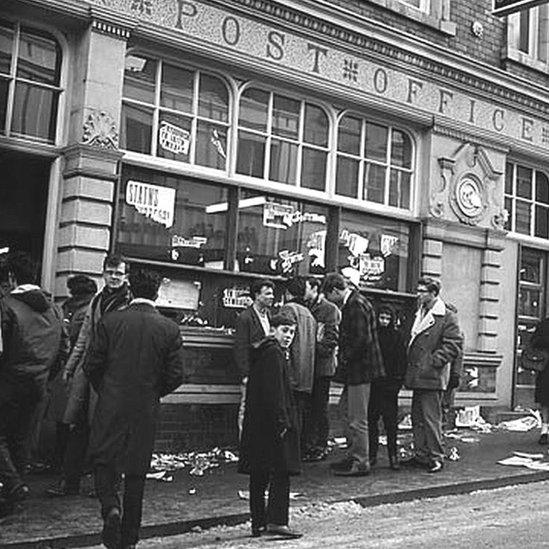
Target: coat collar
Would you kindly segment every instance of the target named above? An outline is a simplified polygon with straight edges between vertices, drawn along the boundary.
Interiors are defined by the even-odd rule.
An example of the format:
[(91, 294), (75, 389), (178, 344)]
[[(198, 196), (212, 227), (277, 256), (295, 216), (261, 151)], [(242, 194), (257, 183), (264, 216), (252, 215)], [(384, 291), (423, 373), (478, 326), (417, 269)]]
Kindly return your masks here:
[(135, 298), (133, 299), (132, 299), (128, 306), (130, 307), (145, 308), (150, 308), (154, 310), (155, 311), (157, 311), (157, 307), (155, 302), (151, 300), (144, 298)]
[(435, 316), (444, 316), (446, 313), (446, 307), (443, 300), (438, 296), (432, 308), (422, 317), (422, 312), (420, 308), (416, 313), (414, 323), (411, 330), (410, 345), (417, 336), (418, 335), (431, 327), (435, 322)]

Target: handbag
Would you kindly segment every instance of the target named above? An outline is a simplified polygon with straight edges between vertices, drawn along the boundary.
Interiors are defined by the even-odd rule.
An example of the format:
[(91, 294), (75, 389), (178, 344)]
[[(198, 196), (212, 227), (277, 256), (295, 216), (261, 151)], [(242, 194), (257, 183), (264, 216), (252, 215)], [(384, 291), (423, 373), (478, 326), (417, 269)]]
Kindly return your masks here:
[(540, 349), (535, 348), (531, 346), (527, 346), (522, 352), (521, 359), (521, 366), (523, 369), (537, 372), (541, 372), (545, 370), (546, 366), (549, 361), (549, 354), (546, 350)]

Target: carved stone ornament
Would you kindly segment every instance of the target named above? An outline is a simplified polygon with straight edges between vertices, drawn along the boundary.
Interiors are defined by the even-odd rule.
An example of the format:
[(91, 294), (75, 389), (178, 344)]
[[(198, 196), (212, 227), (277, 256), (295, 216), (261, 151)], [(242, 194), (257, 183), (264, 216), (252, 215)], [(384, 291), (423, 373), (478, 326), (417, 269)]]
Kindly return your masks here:
[(104, 149), (118, 149), (118, 136), (117, 125), (112, 116), (105, 111), (93, 109), (88, 116), (83, 126), (83, 134), (82, 143)]
[(487, 193), (485, 187), (478, 177), (471, 173), (465, 173), (455, 183), (450, 199), (450, 203), (454, 212), (461, 221), (466, 224), (475, 225), (481, 220), (487, 207)]
[(506, 225), (509, 217), (509, 213), (507, 209), (502, 209), (501, 211), (495, 214), (492, 218), (492, 223), (493, 227), (497, 229), (502, 231), (506, 230)]

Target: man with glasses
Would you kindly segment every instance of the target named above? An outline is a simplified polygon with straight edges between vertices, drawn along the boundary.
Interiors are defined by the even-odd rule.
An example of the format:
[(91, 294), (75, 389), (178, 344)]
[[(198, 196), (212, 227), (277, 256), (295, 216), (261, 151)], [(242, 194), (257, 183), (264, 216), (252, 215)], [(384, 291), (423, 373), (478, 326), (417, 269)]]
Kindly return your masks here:
[(463, 339), (456, 316), (445, 304), (439, 295), (441, 287), (440, 282), (429, 277), (422, 277), (418, 282), (417, 288), (418, 300), (418, 308), (411, 331), (408, 349), (408, 362), (404, 385), (413, 391), (411, 412), (415, 455), (403, 464), (424, 468), (431, 473), (440, 472), (443, 468), (444, 451), (442, 436), (442, 398), (450, 378), (451, 363), (458, 357), (463, 345)]
[(51, 497), (59, 497), (78, 494), (88, 445), (90, 423), (97, 399), (95, 392), (91, 387), (82, 369), (91, 340), (100, 319), (108, 312), (120, 310), (128, 305), (131, 300), (131, 295), (127, 279), (127, 261), (117, 253), (106, 256), (103, 267), (104, 288), (91, 300), (75, 344), (64, 370), (64, 379), (68, 386), (69, 395), (63, 421), (71, 427), (64, 458), (62, 478), (58, 484), (45, 491)]

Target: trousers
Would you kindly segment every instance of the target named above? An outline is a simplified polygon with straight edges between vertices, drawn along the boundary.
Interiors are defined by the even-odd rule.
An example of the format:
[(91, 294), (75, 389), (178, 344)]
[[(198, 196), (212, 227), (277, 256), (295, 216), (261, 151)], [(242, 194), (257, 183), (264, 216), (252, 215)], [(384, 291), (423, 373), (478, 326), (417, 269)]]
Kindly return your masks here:
[(346, 386), (342, 394), (340, 404), (340, 410), (346, 419), (347, 429), (347, 436), (349, 444), (348, 455), (363, 465), (369, 468), (369, 446), (368, 423), (368, 410), (370, 395), (370, 382), (365, 384), (351, 385)]
[(369, 453), (370, 457), (376, 457), (379, 445), (379, 420), (382, 419), (387, 437), (388, 456), (392, 457), (397, 455), (398, 407), (398, 390), (388, 390), (383, 388), (379, 388), (372, 384), (372, 389), (370, 397), (368, 412), (369, 438)]
[(108, 465), (95, 465), (95, 488), (97, 496), (101, 504), (101, 512), (104, 520), (112, 508), (116, 508), (121, 511), (122, 519), (121, 529), (122, 537), (122, 546), (138, 544), (139, 539), (139, 533), (142, 517), (142, 506), (145, 482), (145, 475), (125, 475), (123, 483), (124, 487), (123, 501), (120, 500), (119, 491), (122, 483), (120, 474), (116, 472), (114, 466)]
[(305, 450), (323, 450), (326, 448), (329, 435), (329, 419), (328, 414), (329, 396), (331, 377), (323, 376), (315, 379), (308, 409), (305, 416), (302, 438), (304, 440)]
[[(252, 527), (256, 527), (265, 526), (266, 524), (287, 525), (289, 521), (289, 507), (290, 479), (287, 473), (260, 469), (251, 471), (249, 480), (250, 500), (250, 508)], [(268, 500), (267, 509), (265, 506), (265, 492), (268, 488)]]
[(437, 390), (415, 389), (413, 391), (411, 413), (414, 447), (417, 458), (422, 461), (443, 460), (445, 455), (444, 451), (442, 433), (442, 400), (443, 392)]

